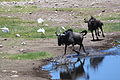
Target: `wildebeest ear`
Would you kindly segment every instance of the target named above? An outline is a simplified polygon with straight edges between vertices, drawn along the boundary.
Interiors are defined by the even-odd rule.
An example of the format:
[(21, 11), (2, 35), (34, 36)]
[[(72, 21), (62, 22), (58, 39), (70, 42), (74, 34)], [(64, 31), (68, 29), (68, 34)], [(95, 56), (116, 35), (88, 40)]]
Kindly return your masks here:
[(87, 21), (86, 18), (84, 18), (84, 22), (87, 23), (88, 23), (88, 19)]
[(57, 32), (58, 31), (55, 32), (56, 36), (59, 36)]

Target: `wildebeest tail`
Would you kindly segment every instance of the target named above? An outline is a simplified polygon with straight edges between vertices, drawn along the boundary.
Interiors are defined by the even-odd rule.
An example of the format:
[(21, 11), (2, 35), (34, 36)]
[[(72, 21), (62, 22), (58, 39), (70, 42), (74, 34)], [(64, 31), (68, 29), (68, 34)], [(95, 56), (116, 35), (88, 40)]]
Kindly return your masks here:
[[(87, 31), (86, 30), (82, 30), (84, 31), (80, 32), (81, 33), (82, 33), (84, 37), (87, 33)], [(84, 33), (85, 34), (83, 34), (83, 33)]]

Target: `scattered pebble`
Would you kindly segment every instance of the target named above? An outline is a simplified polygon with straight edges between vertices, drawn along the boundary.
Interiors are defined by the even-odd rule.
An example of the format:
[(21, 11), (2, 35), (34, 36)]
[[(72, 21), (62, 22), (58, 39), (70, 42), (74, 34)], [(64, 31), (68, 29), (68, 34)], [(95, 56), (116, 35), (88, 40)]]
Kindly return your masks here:
[(2, 70), (2, 72), (7, 72), (7, 70)]
[(15, 77), (13, 78), (18, 77), (19, 77), (19, 75), (11, 75), (11, 77)]
[(0, 47), (1, 48), (4, 46), (1, 44)]
[(12, 73), (17, 74), (19, 72), (15, 71), (11, 71)]
[(37, 32), (41, 32), (41, 33), (45, 34), (45, 29), (43, 28), (41, 28), (37, 30)]
[(23, 42), (20, 44), (25, 45), (26, 45), (26, 42)]
[(8, 40), (6, 39), (5, 37), (4, 41)]
[(20, 34), (16, 34), (16, 37), (21, 37), (21, 35)]
[(3, 32), (8, 33), (10, 31), (9, 28), (3, 27), (5, 28), (0, 28), (2, 31)]
[(105, 10), (102, 10), (102, 12), (105, 12)]
[(18, 50), (21, 52), (22, 52), (25, 50), (23, 49)]
[(44, 23), (44, 20), (41, 18), (40, 18), (36, 20), (38, 21), (36, 22), (40, 23)]
[(47, 27), (50, 25), (46, 24), (44, 25)]

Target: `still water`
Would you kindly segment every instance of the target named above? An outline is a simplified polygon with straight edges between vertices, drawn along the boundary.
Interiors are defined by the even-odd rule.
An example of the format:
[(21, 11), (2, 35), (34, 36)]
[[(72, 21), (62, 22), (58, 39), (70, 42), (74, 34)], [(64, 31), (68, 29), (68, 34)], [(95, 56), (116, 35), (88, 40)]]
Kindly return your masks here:
[(120, 80), (120, 57), (119, 55), (120, 51), (120, 47), (118, 46), (107, 50), (103, 50), (100, 52), (107, 52), (112, 53), (117, 55), (97, 56), (89, 57), (82, 59), (84, 58), (74, 57), (68, 59), (72, 61), (71, 62), (70, 64), (59, 65), (59, 63), (51, 62), (48, 64), (42, 67), (44, 71), (45, 70), (49, 71), (50, 76), (51, 74), (51, 79), (62, 79), (79, 80)]

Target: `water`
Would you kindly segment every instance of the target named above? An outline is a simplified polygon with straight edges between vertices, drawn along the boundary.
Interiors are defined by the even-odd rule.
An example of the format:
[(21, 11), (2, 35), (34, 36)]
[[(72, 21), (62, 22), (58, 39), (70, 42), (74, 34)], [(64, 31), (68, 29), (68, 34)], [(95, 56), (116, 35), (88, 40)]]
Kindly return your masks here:
[(80, 80), (120, 80), (120, 69), (119, 71), (120, 65), (120, 55), (119, 57), (120, 52), (120, 48), (119, 46), (106, 50), (102, 50), (102, 52), (110, 52), (114, 54), (118, 54), (117, 55), (113, 55), (97, 57), (89, 57), (85, 58), (73, 57), (69, 58), (70, 64), (67, 64), (59, 65), (59, 63), (51, 62), (47, 65), (43, 66), (43, 70), (46, 70), (50, 72), (48, 73), (52, 76), (51, 79), (63, 79)]

